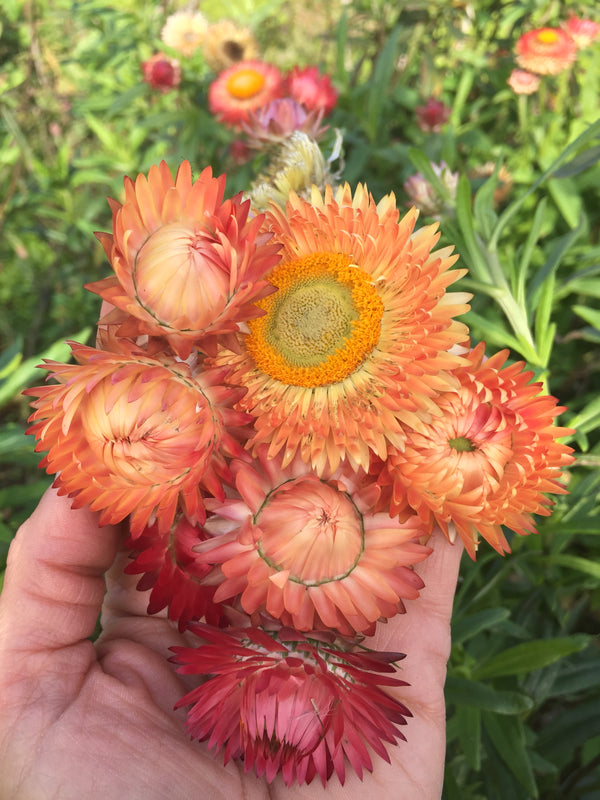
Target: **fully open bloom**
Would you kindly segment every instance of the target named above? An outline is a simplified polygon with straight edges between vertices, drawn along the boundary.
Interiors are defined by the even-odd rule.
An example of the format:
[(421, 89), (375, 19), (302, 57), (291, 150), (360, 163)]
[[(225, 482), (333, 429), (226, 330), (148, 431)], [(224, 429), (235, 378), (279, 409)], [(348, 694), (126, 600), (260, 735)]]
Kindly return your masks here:
[(329, 75), (320, 75), (317, 66), (306, 67), (302, 69), (296, 66), (286, 77), (286, 85), (289, 96), (305, 107), (309, 111), (323, 111), (324, 115), (328, 115), (336, 105), (338, 94), (332, 85)]
[(248, 121), (248, 113), (261, 107), (282, 95), (284, 85), (282, 73), (274, 66), (258, 60), (251, 60), (236, 63), (221, 73), (209, 87), (208, 98), (209, 109), (223, 123), (236, 127)]
[(193, 183), (189, 161), (184, 161), (173, 178), (166, 163), (151, 167), (148, 178), (140, 174), (135, 181), (125, 177), (125, 202), (109, 201), (113, 212), (113, 234), (97, 233), (116, 275), (85, 286), (116, 308), (101, 322), (119, 324), (119, 336), (134, 337), (142, 334), (165, 337), (178, 355), (184, 359), (210, 335), (237, 331), (238, 323), (261, 313), (253, 303), (272, 289), (264, 275), (278, 260), (277, 247), (266, 243), (269, 237), (260, 232), (261, 215), (248, 220), (250, 204), (239, 195), (230, 200), (223, 200), (225, 176), (214, 178), (207, 167)]
[(220, 605), (213, 602), (214, 593), (219, 581), (211, 581), (212, 566), (198, 563), (192, 548), (209, 537), (204, 528), (190, 523), (185, 516), (180, 516), (173, 524), (169, 531), (160, 534), (156, 523), (146, 528), (138, 538), (128, 540), (127, 545), (131, 548), (133, 560), (125, 569), (126, 574), (143, 574), (136, 585), (139, 591), (151, 590), (148, 601), (147, 614), (155, 614), (168, 607), (168, 618), (178, 622), (179, 631), (185, 630), (189, 621), (203, 619), (210, 624), (219, 625), (225, 618)]
[(122, 341), (115, 345), (115, 353), (75, 344), (71, 345), (76, 364), (47, 363), (57, 384), (30, 389), (25, 393), (36, 397), (29, 431), (38, 441), (36, 451), (48, 451), (41, 463), (49, 473), (58, 473), (55, 481), (60, 493), (74, 498), (73, 507), (87, 506), (100, 513), (100, 525), (117, 524), (130, 515), (130, 532), (135, 537), (142, 533), (145, 526), (156, 522), (159, 534), (169, 531), (177, 510), (182, 509), (191, 521), (203, 521), (205, 515), (203, 494), (207, 491), (222, 497), (222, 480), (228, 475), (224, 456), (240, 456), (244, 451), (228, 430), (247, 422), (247, 417), (231, 408), (239, 394), (223, 388), (221, 371), (204, 370), (194, 374), (189, 366), (166, 354), (149, 355), (135, 345)]
[(202, 46), (208, 29), (208, 22), (202, 13), (196, 11), (182, 10), (168, 16), (161, 33), (161, 38), (164, 44), (179, 52), (183, 56), (188, 57), (192, 56), (196, 50)]
[(144, 80), (149, 86), (161, 92), (166, 93), (177, 87), (181, 81), (181, 69), (178, 61), (169, 57), (163, 53), (156, 53), (149, 59), (143, 62), (141, 66)]
[(224, 748), (224, 762), (243, 756), (245, 772), (252, 770), (270, 782), (280, 770), (286, 785), (309, 783), (318, 775), (324, 785), (334, 772), (344, 785), (347, 761), (361, 779), (364, 770), (372, 770), (371, 750), (389, 762), (385, 743), (394, 744), (406, 738), (399, 729), (412, 715), (403, 703), (385, 691), (381, 686), (398, 688), (407, 684), (395, 676), (392, 663), (405, 658), (402, 653), (353, 651), (326, 634), (306, 634), (284, 628), (270, 635), (259, 628), (247, 627), (220, 630), (201, 624), (191, 624), (191, 630), (205, 642), (196, 648), (172, 647), (179, 673), (202, 676), (203, 683), (184, 696), (176, 706), (190, 706), (186, 726), (189, 734), (217, 752)]
[(421, 130), (425, 132), (439, 132), (444, 124), (449, 118), (451, 111), (443, 102), (431, 97), (430, 97), (424, 105), (420, 106), (415, 109), (418, 124)]
[(582, 49), (590, 45), (600, 34), (600, 24), (590, 19), (580, 18), (572, 14), (567, 20), (564, 25), (565, 30), (571, 37), (575, 43), (578, 49)]
[(519, 66), (525, 70), (542, 75), (556, 75), (568, 68), (575, 60), (577, 53), (577, 47), (569, 33), (562, 29), (545, 27), (528, 31), (519, 38), (516, 45), (516, 60)]
[(225, 577), (215, 594), (215, 602), (228, 601), (238, 597), (245, 613), (263, 611), (301, 631), (327, 627), (348, 634), (373, 631), (375, 622), (381, 618), (390, 618), (404, 610), (402, 599), (415, 599), (424, 583), (408, 566), (424, 560), (431, 550), (415, 541), (424, 531), (418, 518), (412, 512), (401, 521), (391, 519), (387, 512), (373, 513), (381, 492), (373, 480), (349, 471), (337, 471), (328, 480), (317, 478), (298, 457), (284, 470), (279, 459), (269, 459), (266, 446), (259, 450), (259, 463), (253, 466), (241, 461), (232, 461), (238, 496), (206, 503), (214, 514), (207, 522), (208, 530), (215, 523), (219, 534), (194, 548), (209, 564), (219, 564)]
[(417, 210), (410, 210), (399, 222), (394, 195), (385, 196), (377, 205), (362, 184), (353, 194), (347, 183), (335, 192), (328, 186), (323, 196), (314, 189), (310, 203), (292, 194), (285, 213), (275, 208), (267, 213), (267, 227), (282, 246), (282, 261), (268, 276), (279, 291), (259, 303), (266, 315), (250, 322), (250, 334), (240, 342), (241, 354), (222, 351), (217, 360), (230, 372), (229, 380), (247, 389), (240, 405), (256, 418), (252, 444), (269, 443), (269, 458), (282, 451), (285, 465), (298, 453), (318, 471), (347, 459), (353, 467), (368, 469), (371, 452), (385, 459), (390, 444), (403, 448), (405, 423), (417, 427), (436, 407), (430, 400), (453, 383), (446, 371), (459, 362), (448, 350), (466, 338), (466, 327), (452, 318), (467, 310), (466, 294), (447, 294), (445, 289), (464, 273), (450, 270), (456, 259), (448, 248), (433, 252), (438, 236), (434, 225), (414, 232)]
[(203, 55), (207, 64), (215, 73), (219, 73), (237, 63), (256, 59), (259, 55), (259, 49), (254, 35), (250, 29), (239, 25), (231, 20), (223, 19), (209, 26), (203, 42)]
[(384, 469), (393, 481), (395, 493), (391, 503), (392, 512), (406, 513), (407, 502), (431, 526), (436, 521), (450, 539), (457, 531), (473, 559), (480, 535), (501, 553), (510, 549), (501, 528), (505, 526), (522, 535), (536, 532), (532, 514), (549, 515), (551, 502), (543, 493), (564, 493), (564, 488), (559, 482), (562, 467), (571, 462), (571, 449), (556, 440), (570, 431), (553, 425), (554, 419), (563, 409), (557, 407), (555, 398), (540, 394), (541, 384), (529, 383), (532, 373), (522, 371), (522, 362), (503, 367), (508, 351), (502, 351), (484, 361), (485, 343), (480, 343), (470, 353), (467, 366), (456, 371), (461, 384), (457, 391), (446, 392), (435, 400), (442, 414), (422, 429), (411, 434), (403, 451), (391, 455)]
[(541, 80), (540, 76), (524, 70), (514, 68), (511, 72), (507, 82), (511, 89), (517, 94), (530, 95), (536, 92), (540, 85)]

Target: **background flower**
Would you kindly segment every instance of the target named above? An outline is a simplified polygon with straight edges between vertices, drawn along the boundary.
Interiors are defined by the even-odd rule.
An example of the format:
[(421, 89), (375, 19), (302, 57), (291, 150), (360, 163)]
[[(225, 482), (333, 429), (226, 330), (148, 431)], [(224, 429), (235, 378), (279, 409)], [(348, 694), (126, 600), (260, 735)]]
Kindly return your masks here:
[(215, 73), (220, 73), (238, 62), (251, 61), (257, 59), (259, 55), (259, 48), (253, 32), (247, 27), (239, 25), (231, 20), (223, 19), (209, 26), (204, 38), (202, 51), (205, 61)]
[(444, 124), (450, 117), (451, 109), (442, 102), (431, 96), (423, 106), (418, 106), (415, 111), (419, 127), (423, 132), (439, 132)]
[(296, 66), (286, 75), (286, 86), (289, 96), (301, 104), (309, 111), (323, 111), (324, 115), (328, 115), (336, 105), (338, 93), (332, 85), (329, 75), (320, 75), (317, 66), (309, 66), (302, 69)]
[(546, 27), (529, 31), (519, 38), (516, 45), (516, 60), (519, 66), (528, 71), (543, 75), (556, 75), (568, 68), (575, 61), (577, 50), (575, 42), (567, 32), (559, 28), (552, 28)]
[(541, 80), (539, 76), (525, 70), (517, 69), (513, 69), (511, 72), (507, 82), (511, 89), (517, 94), (529, 95), (534, 93), (538, 90)]
[(204, 15), (197, 11), (181, 10), (169, 16), (166, 21), (161, 32), (161, 38), (163, 43), (177, 51), (186, 57), (192, 56), (203, 43), (208, 29), (208, 22)]
[(225, 124), (236, 127), (247, 121), (249, 112), (260, 108), (284, 93), (283, 74), (274, 66), (258, 60), (247, 60), (235, 63), (220, 74), (216, 80), (209, 86), (208, 97), (209, 110)]
[(164, 93), (166, 93), (179, 86), (181, 79), (181, 70), (178, 60), (169, 57), (163, 53), (156, 53), (150, 59), (143, 61), (141, 65), (144, 81), (149, 84), (152, 88)]

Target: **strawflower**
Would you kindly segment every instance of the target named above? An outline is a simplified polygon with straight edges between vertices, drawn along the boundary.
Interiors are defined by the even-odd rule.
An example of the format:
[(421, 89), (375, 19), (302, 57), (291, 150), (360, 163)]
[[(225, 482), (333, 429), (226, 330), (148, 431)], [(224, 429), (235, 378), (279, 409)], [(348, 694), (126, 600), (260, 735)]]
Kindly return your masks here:
[(318, 68), (314, 66), (308, 67), (302, 69), (296, 66), (286, 75), (286, 86), (288, 95), (302, 105), (309, 111), (322, 111), (326, 117), (331, 112), (337, 103), (338, 93), (332, 84), (329, 76), (320, 74)]
[(164, 44), (172, 48), (185, 57), (190, 57), (201, 47), (207, 34), (208, 22), (204, 15), (196, 11), (181, 10), (169, 16), (166, 21), (161, 33), (161, 38)]
[(516, 61), (522, 69), (542, 75), (557, 75), (569, 67), (575, 60), (577, 53), (577, 47), (573, 39), (566, 31), (559, 28), (547, 27), (528, 31), (519, 38), (516, 45)]
[(588, 19), (580, 18), (572, 14), (564, 24), (564, 28), (575, 43), (578, 49), (583, 49), (589, 46), (592, 42), (596, 40), (600, 34), (600, 25), (592, 20)]
[(418, 518), (412, 512), (401, 521), (391, 519), (387, 512), (373, 512), (381, 493), (373, 479), (347, 470), (336, 471), (326, 479), (317, 477), (298, 456), (287, 468), (282, 468), (280, 459), (268, 457), (268, 447), (259, 448), (258, 463), (231, 462), (237, 492), (223, 501), (206, 499), (207, 507), (214, 513), (205, 526), (216, 525), (219, 535), (196, 546), (195, 550), (208, 564), (220, 566), (225, 577), (214, 596), (215, 602), (239, 602), (245, 613), (264, 612), (298, 630), (333, 629), (349, 636), (357, 632), (372, 634), (376, 620), (391, 617), (404, 610), (403, 599), (416, 599), (423, 583), (410, 566), (426, 558), (431, 550), (416, 541), (425, 532)]
[(328, 126), (321, 126), (323, 111), (307, 111), (305, 107), (291, 98), (285, 97), (274, 100), (253, 112), (249, 113), (247, 122), (242, 125), (244, 132), (249, 136), (251, 146), (262, 147), (268, 144), (281, 143), (297, 130), (306, 134), (315, 141), (321, 138)]
[(372, 771), (371, 751), (390, 762), (385, 743), (394, 745), (405, 738), (400, 729), (412, 715), (403, 703), (380, 687), (397, 688), (408, 685), (394, 675), (393, 663), (405, 657), (402, 653), (356, 651), (323, 634), (303, 634), (287, 628), (269, 634), (256, 627), (236, 627), (220, 630), (201, 624), (191, 624), (191, 631), (205, 642), (196, 647), (173, 647), (173, 659), (182, 675), (199, 675), (203, 682), (178, 701), (177, 707), (189, 706), (186, 727), (191, 737), (207, 743), (209, 750), (224, 751), (224, 761), (243, 757), (244, 771), (251, 771), (271, 782), (280, 770), (286, 785), (309, 783), (317, 776), (324, 785), (334, 773), (344, 785), (348, 763), (362, 780), (364, 770)]
[[(408, 178), (403, 185), (409, 199), (406, 205), (410, 207), (414, 206), (426, 215), (439, 220), (443, 215), (452, 212), (450, 207), (432, 184), (420, 173), (416, 173)], [(431, 167), (447, 190), (451, 201), (455, 201), (458, 184), (458, 173), (452, 173), (443, 160), (440, 164), (431, 163)]]
[(393, 481), (392, 512), (406, 513), (407, 506), (416, 510), (431, 527), (436, 522), (451, 541), (458, 533), (473, 559), (480, 535), (501, 553), (510, 549), (501, 526), (505, 526), (521, 535), (537, 532), (532, 514), (549, 516), (552, 503), (544, 494), (562, 494), (566, 491), (559, 481), (562, 468), (572, 461), (571, 449), (556, 440), (571, 431), (554, 425), (555, 417), (564, 409), (557, 407), (555, 398), (540, 394), (541, 384), (529, 382), (533, 373), (523, 371), (523, 363), (504, 366), (508, 351), (502, 351), (484, 360), (485, 344), (480, 342), (469, 354), (467, 366), (457, 370), (461, 389), (444, 393), (435, 400), (441, 413), (421, 430), (410, 435), (403, 451), (391, 455), (383, 470)]
[(223, 496), (222, 482), (228, 473), (224, 456), (240, 456), (244, 450), (228, 430), (247, 423), (248, 418), (231, 408), (240, 395), (222, 387), (222, 371), (207, 369), (194, 373), (189, 365), (161, 352), (151, 356), (136, 345), (123, 340), (113, 343), (115, 352), (88, 347), (77, 343), (70, 344), (76, 364), (45, 363), (58, 383), (27, 390), (28, 395), (36, 397), (29, 431), (38, 441), (36, 451), (49, 451), (40, 464), (50, 474), (56, 473), (55, 485), (61, 494), (72, 496), (75, 509), (86, 505), (100, 513), (100, 525), (117, 524), (130, 515), (130, 532), (136, 538), (145, 527), (156, 522), (159, 534), (169, 531), (177, 510), (183, 510), (191, 521), (204, 521), (204, 493)]
[(465, 273), (449, 269), (457, 261), (450, 248), (433, 251), (439, 236), (434, 225), (414, 231), (418, 211), (410, 210), (400, 221), (393, 194), (376, 203), (362, 184), (353, 193), (347, 184), (334, 191), (328, 187), (323, 195), (314, 190), (310, 202), (291, 194), (285, 213), (275, 207), (266, 214), (266, 225), (282, 248), (282, 261), (268, 276), (279, 291), (259, 303), (265, 314), (249, 323), (251, 333), (240, 342), (240, 354), (224, 351), (217, 359), (229, 373), (231, 383), (247, 389), (240, 405), (255, 417), (252, 445), (269, 444), (269, 458), (283, 451), (285, 466), (297, 453), (318, 472), (346, 460), (354, 467), (368, 468), (372, 453), (385, 460), (389, 444), (402, 449), (405, 439), (404, 424), (417, 426), (436, 408), (431, 399), (454, 382), (445, 371), (457, 365), (459, 359), (448, 352), (453, 345), (465, 340), (466, 327), (452, 319), (467, 310), (465, 293), (446, 294), (446, 288)]
[(209, 26), (204, 39), (202, 48), (203, 56), (207, 64), (215, 73), (219, 73), (237, 63), (257, 59), (259, 55), (259, 48), (253, 33), (249, 28), (241, 26), (230, 20), (224, 19)]
[(210, 112), (226, 125), (237, 127), (248, 121), (249, 112), (260, 108), (275, 99), (282, 96), (284, 89), (284, 81), (282, 73), (274, 66), (258, 60), (250, 60), (236, 63), (221, 73), (215, 81), (211, 83), (208, 93), (208, 103)]
[(181, 69), (178, 61), (160, 52), (155, 54), (148, 60), (142, 62), (141, 67), (144, 81), (152, 88), (157, 90), (163, 93), (167, 93), (178, 86), (181, 81)]
[(162, 336), (181, 358), (187, 358), (194, 347), (208, 345), (205, 337), (236, 331), (239, 323), (261, 313), (253, 303), (271, 290), (264, 274), (278, 262), (277, 248), (267, 242), (268, 237), (260, 232), (262, 217), (249, 218), (250, 204), (239, 196), (224, 201), (225, 176), (214, 178), (209, 167), (193, 182), (189, 161), (183, 161), (174, 178), (165, 162), (151, 168), (147, 178), (140, 174), (135, 181), (125, 178), (125, 203), (110, 201), (113, 214), (113, 234), (97, 233), (116, 275), (85, 286), (116, 308), (100, 322), (119, 326), (118, 334), (125, 337)]
[(423, 106), (420, 106), (415, 109), (417, 120), (419, 127), (423, 132), (439, 132), (444, 124), (449, 118), (451, 111), (443, 102), (431, 97), (427, 101)]
[(535, 93), (539, 88), (541, 80), (540, 76), (521, 69), (513, 69), (511, 72), (507, 82), (510, 87), (516, 94), (523, 95), (530, 95)]

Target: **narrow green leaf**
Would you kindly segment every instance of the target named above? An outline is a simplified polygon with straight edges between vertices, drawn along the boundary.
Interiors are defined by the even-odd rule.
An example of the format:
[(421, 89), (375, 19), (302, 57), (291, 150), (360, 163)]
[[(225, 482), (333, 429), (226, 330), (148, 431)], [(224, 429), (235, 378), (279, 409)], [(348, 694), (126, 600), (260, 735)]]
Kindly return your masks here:
[(520, 719), (514, 716), (501, 716), (488, 712), (483, 712), (482, 716), (484, 727), (499, 755), (509, 769), (521, 784), (528, 792), (531, 799), (539, 796), (531, 763), (526, 746), (523, 725)]
[(454, 643), (461, 643), (473, 637), (482, 631), (492, 629), (500, 622), (504, 621), (510, 617), (510, 610), (501, 607), (488, 609), (458, 619), (452, 623), (452, 639)]
[(589, 643), (590, 637), (584, 634), (580, 634), (568, 637), (559, 637), (535, 640), (516, 645), (500, 653), (473, 671), (473, 678), (481, 680), (496, 677), (523, 674), (543, 667), (569, 654), (583, 650)]
[(553, 178), (560, 178), (571, 177), (580, 173), (597, 163), (600, 159), (600, 144), (586, 150), (575, 157), (561, 167), (554, 171)]
[(458, 733), (458, 737), (461, 748), (470, 767), (475, 771), (479, 771), (481, 767), (481, 714), (479, 709), (475, 707), (467, 705), (461, 705), (456, 710)]
[[(571, 555), (566, 555), (559, 554), (547, 556), (543, 559), (547, 563), (572, 568), (599, 580), (600, 580), (600, 563), (582, 557)], [(600, 518), (594, 521), (597, 528), (599, 534), (600, 532)], [(600, 673), (600, 664), (599, 666), (599, 675)]]
[(534, 705), (532, 700), (524, 694), (513, 691), (500, 691), (480, 682), (452, 676), (448, 676), (445, 687), (445, 697), (448, 704), (464, 705), (495, 712), (501, 714), (521, 714), (530, 710)]
[(503, 327), (491, 319), (482, 317), (472, 310), (465, 315), (465, 322), (470, 326), (476, 327), (480, 333), (480, 338), (491, 344), (501, 348), (509, 348), (517, 352), (521, 352), (521, 346), (518, 340)]
[(600, 311), (586, 306), (578, 305), (574, 305), (573, 310), (589, 324), (596, 328), (600, 329)]
[(376, 61), (371, 84), (371, 90), (368, 94), (365, 122), (365, 129), (371, 141), (375, 141), (379, 130), (382, 116), (382, 108), (387, 97), (391, 79), (396, 67), (398, 56), (398, 42), (402, 27), (397, 26), (390, 34)]
[(571, 178), (566, 178), (558, 179), (553, 177), (548, 182), (548, 189), (553, 199), (566, 222), (572, 228), (576, 228), (582, 211), (582, 199), (575, 183)]

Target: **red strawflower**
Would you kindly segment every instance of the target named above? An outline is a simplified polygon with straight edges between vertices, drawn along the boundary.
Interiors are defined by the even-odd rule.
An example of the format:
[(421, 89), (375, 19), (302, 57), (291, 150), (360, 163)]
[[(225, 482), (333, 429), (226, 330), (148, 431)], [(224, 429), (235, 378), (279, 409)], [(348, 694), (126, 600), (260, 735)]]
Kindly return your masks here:
[(231, 67), (223, 71), (209, 87), (208, 98), (209, 110), (224, 124), (236, 127), (247, 121), (249, 113), (282, 96), (284, 89), (284, 77), (275, 66), (256, 60), (235, 62)]
[(401, 653), (352, 651), (350, 642), (346, 651), (331, 634), (302, 634), (288, 627), (271, 634), (255, 627), (216, 629), (203, 624), (192, 623), (189, 628), (205, 642), (196, 648), (172, 647), (180, 674), (201, 676), (202, 684), (188, 693), (177, 703), (177, 707), (190, 706), (186, 727), (191, 737), (205, 742), (217, 752), (224, 749), (224, 762), (243, 756), (245, 772), (252, 770), (270, 782), (280, 770), (286, 785), (309, 783), (318, 775), (324, 785), (334, 772), (344, 785), (347, 761), (362, 780), (363, 770), (373, 771), (370, 749), (389, 762), (385, 743), (394, 744), (406, 738), (399, 729), (412, 714), (400, 701), (388, 695), (380, 686), (399, 687), (408, 685), (394, 676), (393, 663), (405, 657)]
[(159, 52), (141, 64), (144, 81), (149, 84), (152, 88), (164, 93), (166, 93), (177, 87), (181, 81), (181, 70), (178, 60), (169, 57), (163, 53)]
[(415, 108), (418, 124), (420, 129), (425, 132), (439, 132), (442, 126), (450, 117), (451, 109), (442, 102), (433, 98), (429, 98), (425, 105)]
[(329, 75), (320, 75), (317, 66), (306, 67), (302, 69), (296, 66), (286, 77), (286, 85), (288, 95), (302, 105), (309, 111), (322, 111), (325, 116), (331, 112), (337, 103), (338, 93), (331, 83)]

